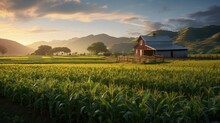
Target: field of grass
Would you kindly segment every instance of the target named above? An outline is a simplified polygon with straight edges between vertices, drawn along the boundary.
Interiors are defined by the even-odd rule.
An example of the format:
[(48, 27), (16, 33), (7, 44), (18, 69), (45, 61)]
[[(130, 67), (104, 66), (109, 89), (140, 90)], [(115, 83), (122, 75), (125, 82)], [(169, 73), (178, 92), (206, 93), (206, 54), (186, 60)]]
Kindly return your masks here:
[(91, 63), (95, 63), (93, 64), (100, 63), (109, 63), (108, 60), (107, 62), (103, 56), (24, 56), (12, 57), (8, 56), (2, 57), (4, 56), (0, 57), (0, 64), (80, 64), (85, 63), (83, 64)]
[(32, 107), (34, 111), (44, 114), (49, 114), (49, 117), (55, 122), (61, 122), (98, 123), (117, 123), (128, 122), (133, 123), (156, 122), (210, 122), (219, 121), (220, 117), (220, 60), (187, 60), (183, 61), (172, 61), (162, 64), (148, 64), (150, 65), (125, 63), (105, 64), (32, 64), (0, 64), (0, 94), (17, 103), (28, 107)]

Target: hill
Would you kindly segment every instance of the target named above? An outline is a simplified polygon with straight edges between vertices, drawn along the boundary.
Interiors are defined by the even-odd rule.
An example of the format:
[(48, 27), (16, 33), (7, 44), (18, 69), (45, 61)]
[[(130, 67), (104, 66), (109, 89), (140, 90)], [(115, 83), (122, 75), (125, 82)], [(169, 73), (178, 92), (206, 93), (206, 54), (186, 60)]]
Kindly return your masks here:
[(219, 32), (215, 34), (201, 42), (201, 45), (198, 47), (197, 47), (200, 51), (200, 52), (215, 53), (220, 53), (220, 32)]
[(178, 35), (176, 37), (176, 42), (182, 42), (182, 41), (186, 42), (190, 42), (197, 41), (205, 40), (210, 37), (219, 32), (220, 32), (220, 26), (212, 25), (211, 26), (207, 26), (200, 28), (196, 28), (188, 27), (190, 28), (185, 28), (178, 32)]
[(132, 38), (121, 37), (119, 38), (114, 37), (104, 34), (100, 34), (96, 35), (90, 35), (80, 38), (75, 38), (67, 40), (60, 40), (45, 42), (46, 41), (36, 42), (27, 46), (36, 49), (37, 49), (38, 46), (43, 45), (49, 45), (53, 47), (63, 46), (66, 47), (70, 48), (73, 52), (84, 53), (84, 52), (88, 52), (87, 49), (87, 47), (93, 43), (98, 42), (102, 42), (109, 48), (116, 44), (132, 42), (130, 41), (134, 39)]
[(71, 38), (73, 39), (65, 40), (53, 40), (48, 42), (44, 41), (41, 41), (35, 42), (31, 44), (27, 45), (27, 46), (31, 48), (36, 49), (41, 45), (48, 45), (54, 47), (58, 47), (67, 46), (67, 43), (73, 42), (79, 38)]
[(153, 31), (147, 34), (147, 36), (153, 36), (153, 34), (159, 35), (163, 35), (168, 36), (172, 38), (176, 37), (178, 33), (178, 32), (169, 31), (165, 30), (156, 30), (158, 31)]
[(20, 56), (24, 55), (31, 54), (34, 50), (19, 43), (18, 42), (6, 39), (4, 39), (0, 38), (0, 45), (6, 48), (7, 48), (7, 53), (3, 55), (10, 56)]
[(124, 43), (114, 44), (113, 46), (109, 48), (111, 52), (115, 52), (126, 53), (131, 53), (133, 50), (133, 48), (136, 44), (136, 42), (130, 42), (128, 43)]

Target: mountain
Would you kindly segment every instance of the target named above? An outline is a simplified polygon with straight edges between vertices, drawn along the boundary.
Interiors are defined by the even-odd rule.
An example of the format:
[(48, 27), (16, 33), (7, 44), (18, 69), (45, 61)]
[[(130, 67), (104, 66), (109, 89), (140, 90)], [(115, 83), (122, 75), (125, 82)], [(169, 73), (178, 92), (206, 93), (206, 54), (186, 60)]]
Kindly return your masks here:
[(27, 46), (36, 50), (36, 48), (37, 50), (39, 46), (42, 45), (48, 45), (54, 47), (60, 47), (64, 46), (62, 47), (67, 46), (67, 43), (73, 42), (79, 38), (71, 38), (73, 39), (65, 40), (53, 40), (48, 42), (44, 41), (41, 41), (35, 42), (31, 44), (27, 45)]
[(87, 47), (93, 43), (98, 42), (103, 42), (107, 47), (109, 50), (114, 44), (125, 43), (129, 42), (133, 39), (129, 38), (123, 38), (125, 37), (119, 38), (114, 37), (104, 34), (101, 34), (97, 35), (91, 35), (84, 37), (81, 38), (73, 42), (71, 42), (67, 43), (67, 46), (72, 49), (79, 52), (88, 52), (87, 49)]
[(165, 30), (156, 30), (158, 31), (153, 31), (147, 34), (147, 36), (153, 36), (154, 34), (159, 35), (163, 36), (161, 35), (165, 36), (163, 35), (168, 36), (172, 38), (173, 38), (177, 36), (178, 32), (169, 31)]
[(34, 52), (34, 50), (19, 43), (18, 42), (6, 39), (1, 39), (0, 37), (0, 45), (6, 48), (7, 49), (7, 53), (3, 55), (8, 56), (20, 56), (30, 54)]
[(124, 43), (114, 44), (111, 48), (110, 46), (110, 51), (113, 52), (127, 53), (131, 53), (133, 49), (133, 48), (136, 44), (136, 42), (130, 42), (128, 43)]
[(209, 25), (211, 26), (207, 26), (199, 28), (191, 28), (193, 27), (184, 28), (178, 32), (167, 31), (165, 30), (160, 30), (154, 31), (146, 35), (151, 35), (154, 33), (157, 35), (167, 35), (173, 38), (174, 43), (177, 44), (181, 45), (186, 47), (190, 53), (220, 53), (220, 26), (214, 25)]
[(215, 34), (201, 42), (201, 45), (198, 47), (197, 47), (200, 51), (200, 52), (215, 53), (220, 53), (220, 32), (219, 32)]
[(204, 40), (210, 37), (219, 32), (220, 32), (220, 26), (212, 25), (208, 26), (207, 26), (199, 28), (195, 28), (189, 27), (190, 28), (185, 28), (178, 32), (178, 34), (176, 38), (176, 42), (178, 43), (179, 42), (188, 42), (199, 41)]
[(132, 38), (121, 37), (119, 38), (114, 37), (104, 34), (99, 34), (97, 35), (89, 35), (85, 37), (79, 38), (75, 38), (67, 40), (58, 40), (47, 42), (42, 41), (40, 42), (36, 42), (32, 44), (31, 44), (27, 46), (36, 49), (37, 49), (38, 46), (43, 45), (48, 45), (54, 47), (58, 47), (63, 46), (61, 47), (66, 47), (70, 48), (72, 52), (76, 52), (81, 53), (88, 52), (87, 49), (87, 47), (93, 43), (98, 42), (103, 42), (110, 50), (112, 46), (116, 44), (132, 42), (130, 41), (134, 39)]

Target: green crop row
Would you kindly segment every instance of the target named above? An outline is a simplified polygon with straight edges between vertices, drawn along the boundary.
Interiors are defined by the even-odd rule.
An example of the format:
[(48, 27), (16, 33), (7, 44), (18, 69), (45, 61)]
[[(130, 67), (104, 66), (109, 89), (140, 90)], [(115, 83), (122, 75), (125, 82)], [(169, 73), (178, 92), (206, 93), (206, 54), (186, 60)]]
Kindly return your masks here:
[(219, 121), (220, 117), (220, 61), (175, 61), (166, 64), (152, 65), (122, 64), (84, 64), (70, 65), (66, 64), (52, 65), (16, 65), (10, 64), (4, 65), (0, 65), (0, 94), (16, 102), (26, 106), (32, 107), (36, 112), (40, 112), (41, 114), (48, 113), (50, 117), (54, 119), (54, 122), (75, 122), (82, 123), (86, 122), (95, 123), (117, 123), (126, 122), (130, 123), (159, 122), (210, 122)]

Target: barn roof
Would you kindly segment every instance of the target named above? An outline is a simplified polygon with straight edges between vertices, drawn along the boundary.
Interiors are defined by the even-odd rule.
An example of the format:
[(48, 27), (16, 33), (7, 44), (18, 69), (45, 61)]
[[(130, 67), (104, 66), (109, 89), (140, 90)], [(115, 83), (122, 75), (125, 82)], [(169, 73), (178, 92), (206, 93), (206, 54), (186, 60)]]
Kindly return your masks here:
[(146, 46), (149, 46), (156, 50), (187, 50), (187, 48), (177, 45), (171, 44), (166, 44), (162, 45), (152, 44), (148, 45), (150, 44), (147, 45), (146, 43)]
[(141, 35), (140, 37), (145, 41), (172, 41), (172, 39), (168, 36), (147, 36)]
[(182, 46), (176, 45), (172, 43), (172, 39), (168, 36), (145, 36), (141, 35), (140, 37), (145, 41), (145, 45), (152, 48), (156, 50), (186, 50), (188, 49)]

